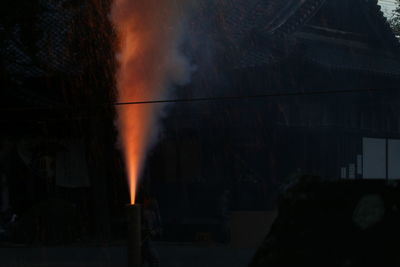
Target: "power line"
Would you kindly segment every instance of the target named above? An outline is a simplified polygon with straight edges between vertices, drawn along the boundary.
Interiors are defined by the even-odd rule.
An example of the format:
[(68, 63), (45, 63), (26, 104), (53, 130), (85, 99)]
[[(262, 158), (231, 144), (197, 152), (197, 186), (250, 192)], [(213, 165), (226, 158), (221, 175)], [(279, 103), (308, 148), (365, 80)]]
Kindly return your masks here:
[[(21, 111), (28, 112), (37, 110), (38, 111), (48, 111), (57, 110), (61, 111), (70, 110), (76, 112), (81, 110), (85, 111), (94, 111), (97, 109), (102, 109), (130, 105), (158, 104), (169, 103), (182, 103), (216, 101), (236, 100), (249, 99), (259, 99), (273, 97), (311, 96), (328, 95), (336, 94), (357, 93), (378, 93), (386, 91), (398, 91), (398, 89), (392, 88), (387, 88), (383, 89), (353, 89), (313, 91), (303, 91), (279, 93), (260, 94), (256, 95), (234, 96), (209, 97), (199, 98), (174, 99), (160, 100), (138, 101), (126, 102), (108, 103), (101, 105), (70, 106), (45, 107), (23, 108), (6, 108), (0, 109), (8, 118), (4, 117), (0, 119), (1, 122), (7, 122), (14, 121), (14, 119), (9, 118), (4, 111)], [(19, 121), (30, 121), (45, 122), (55, 121), (53, 122), (62, 121), (71, 121), (79, 119), (91, 119), (95, 117), (100, 117), (104, 116), (98, 113), (94, 114), (89, 113), (84, 115), (80, 114), (72, 114), (65, 112), (66, 117), (60, 117), (55, 114), (55, 118), (28, 118), (16, 119)]]
[(314, 95), (337, 94), (348, 93), (369, 92), (390, 91), (399, 90), (394, 88), (387, 88), (385, 89), (354, 89), (332, 90), (322, 90), (306, 91), (284, 92), (285, 93), (280, 92), (261, 94), (252, 95), (230, 96), (213, 97), (195, 98), (172, 99), (162, 100), (137, 101), (127, 102), (119, 102), (112, 104), (116, 106), (129, 105), (151, 104), (168, 103), (193, 102), (217, 101), (222, 100), (252, 99), (259, 98), (277, 97), (294, 96), (303, 96)]
[(79, 106), (67, 105), (55, 106), (37, 107), (15, 108), (1, 108), (0, 111), (22, 111), (45, 110), (64, 110), (66, 109), (75, 110), (93, 108), (103, 108), (115, 106), (139, 105), (152, 104), (184, 103), (195, 102), (223, 101), (230, 100), (258, 99), (274, 97), (308, 96), (329, 95), (336, 94), (357, 93), (361, 93), (391, 91), (395, 91), (399, 90), (395, 88), (375, 89), (367, 88), (369, 89), (354, 89), (332, 90), (316, 90), (284, 92), (275, 92), (260, 94), (250, 95), (228, 96), (213, 97), (191, 98), (163, 99), (157, 100), (135, 101), (123, 102), (109, 103), (94, 105), (85, 105)]

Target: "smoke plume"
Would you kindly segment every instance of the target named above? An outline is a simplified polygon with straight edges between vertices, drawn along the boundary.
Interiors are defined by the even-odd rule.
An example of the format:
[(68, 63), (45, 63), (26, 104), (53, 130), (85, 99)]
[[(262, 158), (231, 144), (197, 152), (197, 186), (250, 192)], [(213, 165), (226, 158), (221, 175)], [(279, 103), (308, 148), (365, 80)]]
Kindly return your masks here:
[[(189, 82), (191, 70), (189, 62), (180, 49), (184, 38), (185, 30), (184, 23), (190, 8), (191, 0), (114, 0), (111, 13), (111, 20), (117, 32), (118, 42), (117, 60), (119, 65), (116, 76), (119, 102), (132, 102), (164, 99), (168, 94), (169, 89)], [(157, 132), (157, 121), (162, 111), (162, 104), (137, 104), (118, 106), (117, 111), (118, 115), (117, 122), (120, 135), (120, 140), (124, 154), (131, 195), (131, 202), (134, 203), (138, 181), (146, 155), (147, 150), (152, 143)]]

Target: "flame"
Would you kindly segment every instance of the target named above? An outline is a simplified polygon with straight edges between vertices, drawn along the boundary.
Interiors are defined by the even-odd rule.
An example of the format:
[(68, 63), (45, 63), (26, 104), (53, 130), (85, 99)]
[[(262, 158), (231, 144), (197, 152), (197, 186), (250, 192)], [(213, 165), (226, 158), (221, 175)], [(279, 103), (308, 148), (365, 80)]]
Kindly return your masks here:
[[(118, 39), (118, 47), (117, 60), (119, 65), (116, 76), (119, 102), (158, 100), (163, 98), (168, 87), (174, 84), (184, 83), (188, 78), (188, 64), (183, 56), (179, 53), (178, 48), (181, 31), (182, 9), (190, 0), (114, 0), (111, 13), (111, 20), (116, 30)], [(151, 143), (157, 129), (155, 125), (161, 109), (161, 105), (151, 104), (138, 104), (136, 105), (122, 105), (117, 108), (118, 117), (117, 122), (120, 136), (120, 140), (123, 150), (131, 197), (131, 204), (134, 204), (139, 180), (148, 147)]]
[(123, 149), (124, 156), (131, 200), (131, 204), (135, 204), (135, 198), (142, 166), (145, 156), (146, 148), (149, 141), (149, 134), (151, 130), (151, 118), (154, 112), (151, 106), (142, 105), (138, 106), (124, 106), (119, 108), (118, 113), (119, 113), (118, 122), (121, 142)]

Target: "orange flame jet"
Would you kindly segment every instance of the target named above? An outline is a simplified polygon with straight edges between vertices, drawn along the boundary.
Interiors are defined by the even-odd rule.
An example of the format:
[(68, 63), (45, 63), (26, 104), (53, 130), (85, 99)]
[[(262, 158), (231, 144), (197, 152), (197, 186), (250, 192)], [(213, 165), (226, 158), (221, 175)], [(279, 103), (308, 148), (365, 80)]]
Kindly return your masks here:
[[(116, 77), (119, 102), (159, 100), (165, 96), (165, 90), (172, 85), (186, 82), (188, 64), (183, 56), (179, 53), (178, 48), (181, 31), (180, 22), (182, 18), (182, 11), (188, 0), (114, 0), (111, 15), (111, 20), (116, 30), (118, 39), (118, 47), (117, 60), (119, 65)], [(155, 124), (162, 107), (158, 104), (119, 105), (117, 111), (118, 115), (117, 122), (120, 135), (120, 140), (124, 154), (131, 198), (131, 204), (135, 204), (135, 198), (140, 175), (148, 147), (151, 143), (157, 130)]]

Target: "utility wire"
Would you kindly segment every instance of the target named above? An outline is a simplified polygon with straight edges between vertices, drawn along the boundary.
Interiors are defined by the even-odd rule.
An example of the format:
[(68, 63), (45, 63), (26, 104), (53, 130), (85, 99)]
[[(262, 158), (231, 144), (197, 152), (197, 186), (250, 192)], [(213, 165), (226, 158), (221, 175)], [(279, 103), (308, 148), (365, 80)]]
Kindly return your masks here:
[(332, 90), (323, 90), (301, 91), (275, 92), (260, 94), (250, 95), (228, 96), (213, 97), (191, 98), (165, 99), (156, 100), (140, 101), (121, 102), (100, 104), (96, 105), (84, 105), (80, 106), (76, 105), (63, 105), (57, 106), (37, 107), (15, 108), (1, 108), (0, 111), (22, 111), (45, 110), (64, 110), (66, 109), (77, 110), (85, 108), (102, 108), (114, 106), (140, 105), (149, 104), (178, 103), (219, 101), (230, 100), (257, 99), (275, 97), (305, 96), (311, 96), (339, 94), (354, 93), (361, 93), (391, 91), (397, 91), (400, 89), (392, 88), (386, 88), (384, 89), (354, 89)]
[(373, 92), (399, 90), (394, 88), (387, 88), (385, 89), (354, 89), (332, 90), (322, 90), (306, 91), (284, 92), (277, 92), (271, 93), (250, 95), (232, 96), (211, 97), (197, 98), (190, 98), (163, 100), (136, 101), (128, 102), (119, 102), (112, 104), (116, 106), (131, 105), (149, 104), (168, 103), (193, 102), (217, 101), (221, 100), (253, 99), (258, 98), (295, 96), (322, 95), (329, 94), (354, 93), (363, 92)]
[[(309, 96), (327, 95), (347, 93), (360, 93), (392, 91), (396, 91), (399, 89), (391, 88), (386, 88), (384, 89), (354, 89), (334, 90), (312, 91), (303, 91), (280, 93), (260, 94), (256, 95), (238, 96), (227, 96), (215, 97), (195, 98), (179, 99), (159, 100), (145, 101), (127, 102), (111, 103), (94, 106), (85, 106), (86, 110), (91, 110), (88, 108), (109, 108), (121, 106), (151, 104), (176, 103), (210, 101), (238, 100), (245, 99), (257, 99), (273, 97)], [(95, 117), (104, 117), (97, 113), (96, 115), (92, 114), (87, 114), (83, 116), (78, 114), (73, 115), (66, 113), (67, 117), (49, 118), (38, 118), (36, 119), (32, 118), (18, 119), (18, 121), (48, 122), (55, 121), (53, 122), (64, 121), (70, 121), (82, 119), (91, 119)], [(61, 105), (63, 106), (51, 107), (18, 108), (6, 108), (0, 109), (4, 114), (8, 114), (3, 111), (23, 111), (27, 112), (35, 110), (47, 111), (56, 110), (64, 111), (66, 109), (72, 110), (76, 112), (77, 110), (82, 109), (83, 106), (71, 106)], [(15, 121), (12, 119), (8, 117), (0, 118), (0, 122), (4, 122)]]

